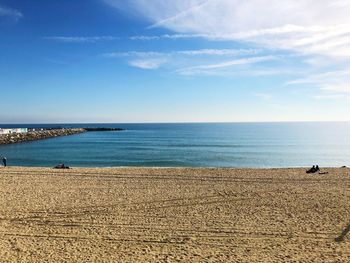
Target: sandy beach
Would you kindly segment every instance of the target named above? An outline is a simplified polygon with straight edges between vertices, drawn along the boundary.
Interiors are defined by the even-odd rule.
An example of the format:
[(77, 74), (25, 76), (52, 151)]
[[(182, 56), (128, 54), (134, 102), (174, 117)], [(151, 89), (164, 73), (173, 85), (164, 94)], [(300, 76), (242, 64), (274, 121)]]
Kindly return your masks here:
[(305, 169), (183, 169), (119, 168), (55, 170), (47, 168), (34, 168), (0, 167), (0, 262), (234, 262), (350, 262), (350, 242), (347, 233), (350, 228), (350, 168), (324, 169), (328, 174), (305, 174)]

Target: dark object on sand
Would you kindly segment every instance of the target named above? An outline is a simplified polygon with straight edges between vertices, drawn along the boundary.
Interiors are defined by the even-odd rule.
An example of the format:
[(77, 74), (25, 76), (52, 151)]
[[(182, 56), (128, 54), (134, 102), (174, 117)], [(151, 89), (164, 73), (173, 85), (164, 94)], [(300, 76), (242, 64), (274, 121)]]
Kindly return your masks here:
[(63, 164), (59, 164), (55, 166), (54, 169), (70, 169), (70, 167), (66, 166)]
[(320, 169), (318, 165), (315, 166), (314, 164), (311, 169), (310, 167), (310, 169), (305, 172), (309, 174), (311, 173), (315, 173), (319, 171), (320, 171)]
[(310, 167), (310, 169), (305, 172), (309, 174), (312, 173), (316, 173), (316, 167), (314, 166), (313, 165), (311, 169)]
[(329, 172), (319, 172), (320, 175), (329, 174)]
[(343, 166), (340, 168), (347, 168), (347, 166)]

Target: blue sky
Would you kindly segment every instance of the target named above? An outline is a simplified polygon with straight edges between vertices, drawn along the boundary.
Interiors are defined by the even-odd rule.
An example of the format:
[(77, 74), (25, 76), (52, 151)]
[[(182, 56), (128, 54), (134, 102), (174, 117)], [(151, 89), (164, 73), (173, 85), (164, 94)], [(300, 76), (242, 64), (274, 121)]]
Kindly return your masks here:
[(207, 122), (262, 121), (349, 121), (350, 103), (350, 1), (338, 0), (307, 0), (303, 1), (283, 0), (251, 0), (247, 1), (231, 0), (72, 0), (46, 1), (0, 0), (0, 123), (46, 122), (51, 123), (84, 122)]

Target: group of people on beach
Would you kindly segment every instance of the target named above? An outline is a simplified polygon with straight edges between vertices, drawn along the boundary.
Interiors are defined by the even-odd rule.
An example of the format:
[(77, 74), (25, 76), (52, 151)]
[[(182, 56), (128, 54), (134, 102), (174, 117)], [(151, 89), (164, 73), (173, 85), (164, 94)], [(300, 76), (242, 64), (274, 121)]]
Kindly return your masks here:
[(320, 169), (318, 165), (315, 166), (314, 164), (311, 169), (310, 167), (310, 169), (305, 172), (308, 173), (315, 173), (319, 171), (320, 171)]
[(1, 156), (0, 158), (2, 161), (4, 167), (8, 166), (7, 165), (7, 158), (5, 156)]

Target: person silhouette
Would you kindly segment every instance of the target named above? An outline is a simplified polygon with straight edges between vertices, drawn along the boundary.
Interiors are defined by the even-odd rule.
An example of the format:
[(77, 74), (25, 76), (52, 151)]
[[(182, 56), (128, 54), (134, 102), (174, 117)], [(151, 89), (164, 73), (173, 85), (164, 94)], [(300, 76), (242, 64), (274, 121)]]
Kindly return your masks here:
[(2, 161), (5, 168), (7, 165), (7, 159), (4, 155), (2, 158)]
[(317, 169), (314, 164), (311, 169), (310, 167), (310, 169), (305, 172), (307, 173), (314, 173), (318, 170)]

